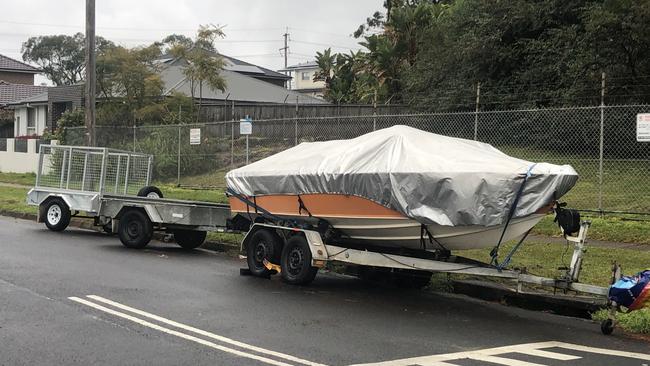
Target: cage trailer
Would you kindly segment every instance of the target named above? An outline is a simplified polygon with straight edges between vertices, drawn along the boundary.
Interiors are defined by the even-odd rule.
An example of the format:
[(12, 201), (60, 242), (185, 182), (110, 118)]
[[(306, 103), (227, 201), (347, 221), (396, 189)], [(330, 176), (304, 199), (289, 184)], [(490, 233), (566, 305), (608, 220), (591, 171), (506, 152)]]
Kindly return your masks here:
[(109, 233), (117, 233), (122, 244), (130, 248), (143, 248), (149, 243), (155, 230), (173, 234), (176, 241), (181, 247), (188, 249), (196, 248), (202, 244), (208, 231), (223, 231), (230, 216), (230, 210), (227, 204), (171, 199), (165, 198), (159, 189), (151, 185), (153, 155), (106, 148), (54, 145), (40, 145), (39, 156), (35, 186), (27, 194), (27, 204), (38, 206), (37, 222), (43, 222), (51, 231), (63, 231), (68, 225), (72, 217), (92, 219), (94, 224)]

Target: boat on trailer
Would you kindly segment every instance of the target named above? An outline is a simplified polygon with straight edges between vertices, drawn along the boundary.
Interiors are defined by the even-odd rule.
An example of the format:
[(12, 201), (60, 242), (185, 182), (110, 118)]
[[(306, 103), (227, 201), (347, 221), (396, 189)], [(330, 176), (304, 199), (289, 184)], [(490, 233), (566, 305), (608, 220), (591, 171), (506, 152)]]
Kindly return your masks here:
[[(553, 210), (553, 206), (546, 206), (534, 213), (526, 216), (512, 219), (504, 233), (504, 224), (489, 226), (474, 225), (450, 226), (432, 223), (424, 225), (413, 219), (407, 217), (395, 210), (380, 205), (370, 200), (361, 197), (341, 194), (307, 194), (305, 195), (267, 195), (247, 198), (248, 204), (232, 194), (229, 198), (231, 213), (241, 215), (253, 223), (265, 215), (258, 209), (262, 208), (285, 221), (297, 221), (317, 226), (321, 220), (327, 223), (340, 234), (337, 239), (338, 243), (358, 246), (365, 245), (396, 248), (419, 249), (434, 251), (442, 249), (450, 250), (476, 249), (494, 246), (504, 234), (502, 241), (519, 240), (547, 214)], [(433, 236), (430, 242), (428, 235)]]
[(501, 242), (521, 239), (547, 214), (553, 211), (553, 204), (577, 182), (577, 174), (571, 166), (530, 162), (509, 156), (486, 143), (434, 134), (406, 126), (395, 126), (366, 134), (355, 139), (305, 143), (229, 172), (226, 176), (230, 196), (229, 201), (232, 212), (251, 222), (265, 219), (264, 213), (273, 215), (276, 220), (291, 220), (313, 226), (324, 225), (336, 231), (336, 242), (345, 245), (449, 251), (491, 247)]

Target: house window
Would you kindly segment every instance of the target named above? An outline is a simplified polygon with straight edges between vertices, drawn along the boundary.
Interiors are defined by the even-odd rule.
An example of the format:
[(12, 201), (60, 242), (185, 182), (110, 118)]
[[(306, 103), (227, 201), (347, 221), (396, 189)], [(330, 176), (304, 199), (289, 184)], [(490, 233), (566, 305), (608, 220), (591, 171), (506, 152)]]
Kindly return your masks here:
[(34, 108), (27, 108), (27, 134), (28, 136), (37, 134), (36, 133), (36, 109)]
[(309, 72), (302, 72), (301, 75), (301, 79), (304, 80), (310, 80), (311, 73)]

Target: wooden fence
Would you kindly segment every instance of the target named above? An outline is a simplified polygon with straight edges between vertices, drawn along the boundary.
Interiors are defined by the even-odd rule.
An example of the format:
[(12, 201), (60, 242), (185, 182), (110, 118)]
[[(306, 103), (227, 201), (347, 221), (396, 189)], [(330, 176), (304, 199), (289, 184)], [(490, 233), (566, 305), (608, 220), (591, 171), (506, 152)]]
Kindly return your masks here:
[(375, 114), (379, 115), (400, 114), (407, 112), (407, 107), (400, 105), (360, 105), (310, 104), (259, 104), (236, 102), (224, 102), (212, 104), (202, 106), (201, 116), (201, 120), (205, 122), (213, 122), (239, 120), (248, 116), (254, 120), (281, 119), (287, 119), (297, 117), (323, 117), (346, 116), (367, 116)]

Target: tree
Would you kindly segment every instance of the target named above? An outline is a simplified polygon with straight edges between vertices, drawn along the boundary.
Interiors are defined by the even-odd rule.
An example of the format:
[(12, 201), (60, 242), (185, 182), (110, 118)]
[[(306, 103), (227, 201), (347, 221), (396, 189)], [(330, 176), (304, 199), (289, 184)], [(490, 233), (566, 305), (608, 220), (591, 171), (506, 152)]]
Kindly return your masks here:
[[(22, 44), (22, 56), (24, 61), (34, 62), (42, 69), (44, 74), (56, 85), (72, 85), (82, 80), (85, 73), (85, 36), (81, 33), (77, 33), (73, 36), (65, 35), (55, 35), (32, 37)], [(113, 43), (101, 37), (96, 37), (96, 52), (101, 55), (105, 50), (115, 47)]]
[[(325, 81), (328, 89), (324, 95), (328, 100), (358, 103), (376, 102), (389, 103), (402, 103), (402, 90), (403, 86), (402, 75), (406, 70), (414, 65), (421, 47), (420, 42), (424, 33), (440, 18), (447, 6), (438, 2), (411, 0), (387, 0), (384, 5), (388, 11), (386, 16), (380, 12), (376, 12), (353, 33), (356, 38), (363, 38), (359, 44), (367, 49), (350, 55), (332, 54), (328, 50), (317, 54), (316, 58), (321, 72), (316, 76)], [(329, 82), (327, 78), (327, 66), (331, 74)]]
[(206, 84), (210, 89), (224, 91), (226, 88), (226, 82), (221, 73), (225, 66), (224, 58), (216, 52), (215, 43), (218, 38), (223, 38), (225, 35), (221, 27), (210, 25), (205, 26), (200, 26), (195, 39), (191, 44), (185, 36), (185, 38), (174, 36), (165, 38), (171, 41), (172, 46), (169, 51), (174, 56), (185, 59), (185, 64), (183, 68), (183, 73), (190, 80), (191, 95), (194, 100), (195, 95), (195, 89), (198, 83), (199, 93), (199, 101), (197, 117), (200, 116), (203, 98), (203, 85)]

